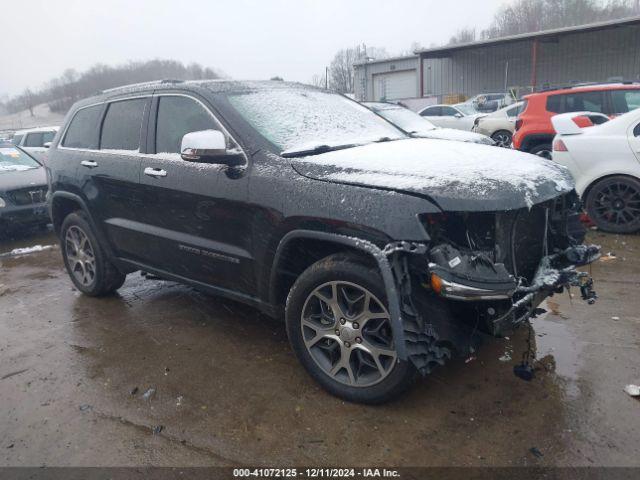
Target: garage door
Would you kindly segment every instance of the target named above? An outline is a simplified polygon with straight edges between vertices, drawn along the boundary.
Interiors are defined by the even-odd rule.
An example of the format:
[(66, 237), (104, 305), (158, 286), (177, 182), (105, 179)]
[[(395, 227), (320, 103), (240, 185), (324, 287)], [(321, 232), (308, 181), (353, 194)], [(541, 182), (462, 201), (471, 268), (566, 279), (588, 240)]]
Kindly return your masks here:
[(417, 79), (415, 70), (402, 71), (379, 74), (374, 75), (374, 100), (378, 101), (383, 100), (393, 100), (407, 98), (413, 98), (417, 96)]

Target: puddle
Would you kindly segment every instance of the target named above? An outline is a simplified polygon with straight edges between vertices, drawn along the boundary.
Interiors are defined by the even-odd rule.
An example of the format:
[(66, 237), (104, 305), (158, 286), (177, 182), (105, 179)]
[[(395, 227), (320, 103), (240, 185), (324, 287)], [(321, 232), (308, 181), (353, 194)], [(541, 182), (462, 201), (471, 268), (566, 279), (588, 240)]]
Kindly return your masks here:
[(563, 383), (566, 394), (569, 399), (575, 399), (581, 395), (578, 385), (579, 374), (582, 364), (579, 358), (583, 347), (582, 343), (577, 340), (567, 325), (562, 319), (555, 320), (553, 315), (546, 315), (532, 321), (535, 337), (536, 366), (543, 367), (557, 376)]

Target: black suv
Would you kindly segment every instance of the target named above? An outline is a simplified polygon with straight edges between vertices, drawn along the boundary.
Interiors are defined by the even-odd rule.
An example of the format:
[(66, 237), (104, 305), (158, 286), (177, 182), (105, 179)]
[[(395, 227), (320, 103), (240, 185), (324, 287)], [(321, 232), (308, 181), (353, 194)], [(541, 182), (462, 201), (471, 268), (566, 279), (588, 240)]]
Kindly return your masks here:
[(573, 268), (596, 259), (598, 248), (581, 245), (584, 233), (578, 220), (579, 206), (571, 178), (563, 167), (523, 153), (457, 142), (410, 138), (378, 115), (344, 96), (303, 85), (281, 82), (200, 81), (196, 82), (163, 81), (111, 90), (75, 104), (50, 149), (47, 165), (50, 181), (50, 212), (70, 277), (79, 290), (93, 296), (107, 295), (122, 286), (127, 273), (141, 270), (255, 306), (267, 315), (286, 318), (287, 332), (296, 355), (310, 374), (327, 390), (348, 400), (373, 403), (385, 401), (405, 389), (419, 372), (425, 374), (454, 354), (467, 355), (486, 336), (499, 335), (528, 320), (544, 298), (571, 283), (582, 282), (585, 297), (591, 296), (587, 280)]

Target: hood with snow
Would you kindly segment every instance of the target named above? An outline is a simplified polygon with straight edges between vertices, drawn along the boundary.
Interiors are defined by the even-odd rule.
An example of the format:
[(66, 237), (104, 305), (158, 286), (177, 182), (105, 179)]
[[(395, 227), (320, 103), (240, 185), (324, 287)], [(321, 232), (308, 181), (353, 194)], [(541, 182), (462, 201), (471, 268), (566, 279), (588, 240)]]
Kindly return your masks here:
[(495, 142), (489, 137), (485, 135), (469, 131), (449, 128), (437, 128), (429, 130), (421, 131), (410, 134), (415, 137), (424, 138), (451, 140), (489, 145), (495, 145)]
[(298, 173), (310, 178), (324, 181), (387, 189), (425, 197), (437, 204), (444, 211), (502, 211), (529, 207), (570, 191), (574, 188), (573, 178), (565, 167), (540, 157), (512, 150), (461, 142), (415, 138), (366, 145), (292, 160), (293, 166)]
[(0, 168), (0, 192), (29, 187), (30, 186), (41, 186), (47, 184), (47, 178), (45, 170), (43, 167), (27, 167), (14, 165), (10, 167)]

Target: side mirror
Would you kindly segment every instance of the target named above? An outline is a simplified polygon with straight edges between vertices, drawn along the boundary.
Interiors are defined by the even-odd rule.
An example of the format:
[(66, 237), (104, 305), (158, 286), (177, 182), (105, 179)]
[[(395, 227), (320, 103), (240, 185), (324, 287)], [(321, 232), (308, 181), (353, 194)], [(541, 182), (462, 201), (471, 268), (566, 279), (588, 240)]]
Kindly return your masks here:
[(464, 117), (463, 116), (461, 113), (458, 113), (454, 114), (454, 117), (459, 119), (460, 118)]
[(202, 131), (191, 132), (184, 135), (181, 144), (181, 158), (186, 161), (203, 163), (218, 164), (222, 164), (230, 166), (236, 166), (244, 164), (244, 156), (239, 150), (227, 150), (225, 137), (223, 133), (217, 130), (204, 130)]
[(49, 148), (51, 147), (52, 142), (45, 142), (43, 145), (43, 147), (48, 149)]

